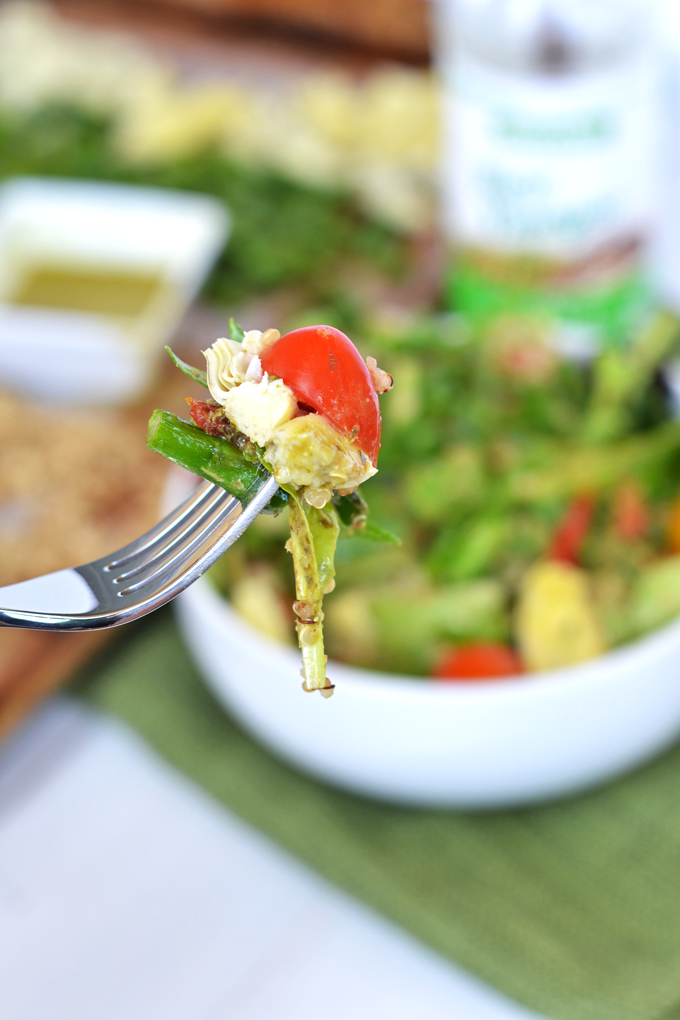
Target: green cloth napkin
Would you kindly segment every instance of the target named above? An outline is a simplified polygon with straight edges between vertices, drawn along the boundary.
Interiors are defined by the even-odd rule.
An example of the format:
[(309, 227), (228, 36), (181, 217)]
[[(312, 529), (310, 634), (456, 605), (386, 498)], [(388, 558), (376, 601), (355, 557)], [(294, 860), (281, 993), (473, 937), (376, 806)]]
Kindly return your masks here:
[(80, 694), (134, 726), (164, 757), (232, 809), (332, 880), (441, 952), (539, 1013), (564, 1020), (680, 1020), (680, 748), (634, 774), (592, 794), (550, 805), (510, 812), (468, 813), (411, 810), (363, 800), (317, 783), (278, 761), (249, 738), (215, 703), (185, 652), (170, 614), (162, 611), (146, 622), (96, 664), (79, 684)]

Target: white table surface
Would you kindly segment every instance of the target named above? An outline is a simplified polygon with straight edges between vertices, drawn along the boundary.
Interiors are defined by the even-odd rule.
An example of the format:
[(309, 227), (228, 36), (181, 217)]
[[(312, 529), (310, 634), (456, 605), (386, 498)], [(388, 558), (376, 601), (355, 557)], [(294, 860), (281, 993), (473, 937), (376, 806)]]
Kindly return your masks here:
[(3, 1020), (304, 1020), (383, 1020), (537, 1020), (536, 1015), (499, 995), (319, 877), (241, 821), (168, 766), (122, 725), (61, 697), (42, 709), (0, 754), (0, 1014)]

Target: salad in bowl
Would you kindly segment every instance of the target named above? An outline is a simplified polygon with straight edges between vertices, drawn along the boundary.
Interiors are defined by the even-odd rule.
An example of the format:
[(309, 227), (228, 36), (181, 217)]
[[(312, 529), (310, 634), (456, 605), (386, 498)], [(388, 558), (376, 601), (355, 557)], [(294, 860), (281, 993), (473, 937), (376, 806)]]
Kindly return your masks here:
[[(671, 316), (660, 313), (625, 350), (610, 349), (586, 364), (560, 359), (533, 324), (507, 317), (498, 319), (482, 340), (463, 334), (456, 320), (434, 319), (398, 337), (374, 338), (372, 347), (398, 384), (386, 405), (379, 475), (371, 482), (372, 520), (401, 538), (401, 545), (373, 545), (357, 533), (337, 547), (335, 595), (326, 612), (327, 645), (332, 658), (360, 667), (439, 680), (480, 680), (525, 674), (538, 679), (543, 672), (584, 662), (654, 631), (680, 613), (680, 426), (660, 367), (673, 351), (678, 326)], [(261, 519), (213, 570), (213, 581), (255, 628), (285, 644), (293, 639), (289, 606), (295, 579), (279, 538), (285, 524)]]
[[(546, 342), (539, 324), (501, 317), (481, 337), (469, 335), (454, 317), (434, 317), (402, 331), (371, 335), (366, 347), (396, 383), (385, 403), (379, 473), (368, 482), (372, 516), (366, 529), (344, 528), (335, 553), (335, 590), (323, 608), (329, 675), (339, 690), (328, 711), (298, 693), (295, 642), (295, 571), (286, 547), (287, 516), (262, 516), (209, 573), (178, 600), (179, 619), (189, 647), (216, 695), (252, 733), (293, 764), (353, 791), (408, 804), (467, 807), (509, 806), (574, 792), (631, 768), (671, 742), (680, 730), (680, 485), (680, 426), (664, 366), (674, 355), (677, 322), (663, 313), (625, 347), (613, 348), (588, 361), (566, 361)], [(400, 536), (401, 543), (371, 543), (368, 529)]]

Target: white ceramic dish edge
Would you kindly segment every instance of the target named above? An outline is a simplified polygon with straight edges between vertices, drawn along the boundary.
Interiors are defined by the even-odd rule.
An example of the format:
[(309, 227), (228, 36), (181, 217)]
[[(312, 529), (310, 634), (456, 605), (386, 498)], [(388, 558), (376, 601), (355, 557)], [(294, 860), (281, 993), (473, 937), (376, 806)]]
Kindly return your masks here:
[(180, 624), (186, 643), (214, 693), (250, 733), (292, 764), (329, 782), (362, 795), (411, 805), (468, 808), (509, 807), (562, 796), (597, 785), (640, 764), (670, 744), (680, 731), (680, 620), (640, 641), (585, 664), (532, 677), (489, 682), (440, 684), (363, 670), (330, 661), (329, 674), (338, 687), (329, 701), (301, 691), (299, 653), (268, 640), (239, 618), (204, 577), (176, 600)]
[[(150, 383), (162, 348), (182, 314), (186, 311), (228, 238), (231, 219), (226, 209), (212, 196), (175, 190), (98, 181), (18, 176), (0, 185), (0, 372), (4, 385), (26, 396), (69, 405), (114, 405), (134, 399)], [(172, 283), (172, 293), (151, 311), (124, 324), (109, 316), (60, 309), (17, 306), (2, 300), (12, 276), (18, 243), (19, 251), (50, 263), (64, 261), (158, 272), (167, 283)]]

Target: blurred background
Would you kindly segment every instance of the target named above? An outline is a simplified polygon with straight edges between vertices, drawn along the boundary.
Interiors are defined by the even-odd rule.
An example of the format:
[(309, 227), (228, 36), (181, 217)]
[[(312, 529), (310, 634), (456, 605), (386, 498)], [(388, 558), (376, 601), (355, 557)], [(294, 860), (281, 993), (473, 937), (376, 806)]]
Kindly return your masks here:
[[(671, 0), (3, 0), (0, 2), (0, 586), (104, 556), (161, 518), (182, 481), (145, 445), (146, 424), (154, 407), (187, 416), (185, 398), (199, 393), (172, 365), (165, 344), (193, 365), (234, 318), (247, 330), (332, 323), (395, 377), (395, 390), (384, 400), (381, 472), (366, 494), (375, 523), (398, 535), (402, 544), (341, 543), (325, 629), (330, 657), (348, 667), (419, 679), (425, 685), (532, 674), (609, 659), (680, 616), (680, 14)], [(479, 823), (500, 856), (483, 863), (469, 835), (470, 903), (456, 900), (438, 918), (447, 875), (402, 835), (412, 871), (379, 862), (392, 825), (433, 847), (438, 838), (461, 843), (465, 823), (443, 814), (432, 845), (409, 811), (300, 787), (192, 685), (194, 669), (169, 613), (113, 634), (0, 633), (0, 859), (8, 855), (1, 945), (9, 954), (11, 1019), (308, 1016), (659, 1017), (680, 989), (660, 990), (651, 961), (679, 942), (663, 923), (664, 949), (646, 942), (650, 965), (632, 991), (618, 976), (626, 970), (625, 939), (602, 962), (602, 972), (565, 972), (556, 985), (537, 945), (546, 945), (565, 918), (548, 893), (516, 944), (504, 932), (515, 906), (484, 900), (491, 872), (501, 900), (504, 852), (517, 851), (519, 822)], [(277, 658), (277, 648), (295, 647), (285, 521), (259, 521), (213, 571), (209, 584), (233, 606), (238, 628)], [(236, 820), (238, 814), (448, 958), (448, 963), (326, 885)], [(308, 979), (280, 945), (296, 938), (338, 971), (328, 984)], [(396, 891), (425, 883), (433, 902), (418, 914)], [(308, 833), (326, 823), (339, 848), (335, 864)], [(120, 715), (178, 770), (174, 772), (110, 719)], [(38, 704), (61, 685), (76, 679), (76, 699)], [(90, 874), (72, 844), (90, 848), (100, 863)], [(569, 959), (581, 932), (563, 933), (561, 960)], [(576, 895), (557, 868), (546, 887)], [(200, 786), (237, 812), (220, 814)], [(457, 970), (458, 961), (491, 983), (487, 987)], [(529, 844), (520, 857), (530, 898)], [(667, 667), (678, 672), (680, 637)], [(177, 914), (160, 905), (175, 890)]]

